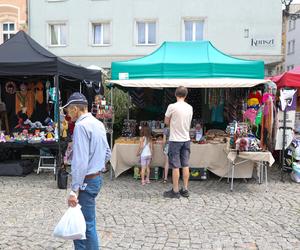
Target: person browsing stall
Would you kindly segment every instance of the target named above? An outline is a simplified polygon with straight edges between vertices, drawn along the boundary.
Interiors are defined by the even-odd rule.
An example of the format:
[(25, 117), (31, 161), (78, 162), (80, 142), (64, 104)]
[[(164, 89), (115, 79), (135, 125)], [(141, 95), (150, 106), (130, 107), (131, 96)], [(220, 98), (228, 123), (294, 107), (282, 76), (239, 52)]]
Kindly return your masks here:
[[(188, 92), (187, 88), (181, 86), (176, 89), (175, 94), (177, 102), (169, 105), (165, 114), (165, 124), (170, 126), (170, 131), (168, 152), (169, 160), (169, 166), (172, 170), (172, 174), (173, 188), (170, 190), (163, 193), (164, 197), (171, 198), (180, 198), (180, 195), (184, 197), (189, 197), (188, 185), (189, 177), (190, 138), (190, 128), (193, 114), (193, 110), (192, 106), (185, 102)], [(183, 178), (183, 188), (179, 191), (179, 178), (180, 174), (179, 169), (182, 168)]]
[[(141, 129), (141, 133), (140, 142), (137, 154), (140, 158), (141, 168), (141, 185), (150, 184), (150, 166), (153, 153), (153, 145), (152, 141), (151, 130), (149, 126), (147, 125), (148, 126), (143, 126)], [(145, 177), (145, 171), (146, 173), (146, 180)]]
[(103, 182), (101, 174), (101, 170), (105, 167), (105, 163), (111, 158), (111, 151), (107, 141), (105, 128), (102, 122), (96, 119), (92, 114), (88, 112), (88, 103), (86, 97), (80, 93), (76, 92), (71, 95), (66, 104), (63, 108), (67, 109), (68, 114), (75, 123), (73, 138), (73, 156), (71, 165), (72, 179), (71, 192), (68, 199), (68, 205), (72, 207), (76, 206), (79, 203), (86, 222), (86, 240), (74, 240), (75, 250), (88, 249), (90, 250), (99, 249), (98, 235), (96, 229), (96, 206), (95, 199), (99, 192)]

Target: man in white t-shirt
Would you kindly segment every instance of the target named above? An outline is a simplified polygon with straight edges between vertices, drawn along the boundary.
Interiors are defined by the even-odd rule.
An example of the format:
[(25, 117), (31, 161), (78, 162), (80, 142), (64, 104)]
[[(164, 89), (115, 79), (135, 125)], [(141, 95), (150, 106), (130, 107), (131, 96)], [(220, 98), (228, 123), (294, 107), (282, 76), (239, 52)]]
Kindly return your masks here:
[[(188, 185), (189, 177), (189, 168), (190, 146), (190, 135), (189, 133), (193, 114), (193, 110), (192, 106), (185, 102), (188, 92), (187, 88), (181, 86), (176, 89), (175, 95), (178, 102), (169, 105), (165, 114), (165, 124), (170, 125), (169, 149), (168, 153), (169, 159), (169, 165), (172, 170), (173, 187), (171, 190), (164, 192), (164, 197), (171, 198), (180, 198), (180, 194), (184, 197), (189, 197)], [(182, 168), (184, 186), (179, 191), (179, 178), (180, 174), (179, 169)]]

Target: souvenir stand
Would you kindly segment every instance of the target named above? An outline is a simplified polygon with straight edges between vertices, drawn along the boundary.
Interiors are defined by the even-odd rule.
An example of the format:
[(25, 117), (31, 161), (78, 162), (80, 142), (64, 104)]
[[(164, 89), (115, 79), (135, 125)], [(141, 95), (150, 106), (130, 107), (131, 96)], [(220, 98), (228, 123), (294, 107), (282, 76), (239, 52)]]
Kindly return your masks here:
[(300, 140), (299, 136), (300, 132), (300, 90), (299, 92), (300, 84), (300, 66), (293, 69), (282, 74), (277, 76), (271, 77), (270, 79), (277, 84), (278, 89), (280, 89), (279, 94), (279, 111), (281, 114), (281, 119), (278, 120), (278, 128), (277, 128), (279, 139), (278, 137), (278, 142), (277, 150), (281, 150), (280, 158), (281, 180), (284, 180), (283, 171), (291, 171), (291, 178), (296, 182), (300, 182)]
[[(224, 54), (216, 49), (209, 41), (202, 41), (200, 42), (164, 42), (161, 47), (151, 54), (142, 58), (121, 62), (116, 62), (112, 63), (112, 79), (110, 83), (111, 86), (125, 89), (131, 93), (133, 98), (143, 96), (143, 90), (164, 91), (174, 90), (177, 86), (184, 86), (190, 89), (192, 93), (196, 90), (200, 90), (202, 94), (194, 95), (193, 100), (210, 98), (210, 94), (217, 90), (246, 89), (265, 84), (271, 82), (268, 80), (264, 80), (264, 63), (261, 61), (251, 61), (234, 58)], [(191, 150), (190, 166), (194, 168), (203, 168), (204, 166), (214, 173), (220, 176), (228, 176), (230, 168), (230, 159), (227, 158), (229, 151), (229, 147), (228, 143), (224, 143), (224, 137), (228, 137), (222, 132), (217, 131), (214, 135), (207, 134), (208, 143), (192, 143)], [(139, 163), (137, 157), (135, 156), (137, 148), (137, 139), (133, 138), (119, 138), (114, 144), (111, 163), (117, 178), (124, 171)], [(253, 165), (248, 167), (244, 163), (243, 168), (236, 169), (238, 170), (231, 175), (233, 182), (233, 177), (238, 178), (248, 178), (252, 177)], [(162, 166), (164, 157), (159, 142), (154, 144), (154, 154), (152, 166)], [(130, 137), (135, 137), (137, 133), (134, 133), (136, 125), (133, 120), (127, 122), (127, 128), (123, 131)], [(160, 130), (160, 126), (163, 126), (162, 122), (151, 122), (149, 123), (154, 133)], [(166, 99), (166, 95), (162, 98), (156, 93), (148, 99), (155, 98)], [(217, 94), (214, 98), (218, 99)]]
[[(61, 101), (60, 94), (64, 87), (61, 83), (70, 82), (71, 86), (75, 81), (79, 82), (84, 80), (91, 81), (100, 82), (101, 72), (94, 70), (90, 70), (70, 63), (54, 55), (42, 47), (23, 31), (19, 31), (15, 36), (4, 43), (0, 47), (0, 84), (2, 92), (2, 105), (4, 108), (3, 112), (5, 112), (5, 101), (8, 101), (6, 108), (9, 106), (5, 115), (5, 122), (0, 124), (5, 126), (6, 134), (1, 133), (0, 148), (50, 148), (55, 150), (57, 159), (56, 168), (60, 167), (61, 162), (62, 150), (66, 143), (61, 140), (61, 136), (66, 137), (66, 128), (65, 123), (61, 123), (61, 116), (60, 107)], [(39, 115), (45, 110), (38, 104), (43, 103), (44, 99), (51, 98), (53, 103), (52, 110), (53, 121), (48, 117), (47, 121), (38, 121), (33, 118), (33, 112)], [(12, 128), (8, 128), (8, 122), (15, 125), (13, 119), (9, 119), (16, 114), (18, 115), (18, 122), (16, 128), (22, 129), (20, 133), (12, 133)], [(45, 131), (49, 134), (45, 137), (43, 132), (39, 132), (44, 130), (47, 124), (47, 128), (53, 127), (53, 131)], [(3, 97), (8, 98), (4, 101)], [(34, 132), (29, 131), (34, 129)]]

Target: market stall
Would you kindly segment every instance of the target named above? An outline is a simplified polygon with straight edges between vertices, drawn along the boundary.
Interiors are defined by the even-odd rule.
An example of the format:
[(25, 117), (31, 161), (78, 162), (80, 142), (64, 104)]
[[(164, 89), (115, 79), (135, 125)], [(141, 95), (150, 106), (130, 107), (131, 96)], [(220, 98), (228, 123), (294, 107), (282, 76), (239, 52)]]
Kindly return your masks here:
[(0, 47), (0, 56), (1, 114), (1, 127), (3, 130), (0, 134), (1, 146), (5, 145), (5, 148), (10, 148), (31, 147), (35, 148), (50, 147), (56, 150), (57, 166), (60, 166), (63, 146), (62, 139), (66, 139), (69, 124), (67, 119), (60, 111), (60, 105), (64, 94), (65, 86), (84, 81), (100, 83), (101, 71), (91, 70), (72, 64), (56, 56), (45, 49), (24, 32), (20, 31), (15, 36), (4, 43)]
[[(226, 150), (227, 145), (222, 143), (217, 144), (192, 144), (191, 148), (190, 167), (194, 169), (207, 168), (215, 174), (219, 176), (226, 177), (230, 175), (228, 172), (228, 162)], [(112, 154), (111, 163), (114, 168), (115, 172), (115, 177), (117, 177), (121, 174), (134, 166), (139, 166), (139, 159), (135, 156), (138, 149), (138, 143), (132, 144), (116, 142), (114, 146)], [(164, 156), (161, 144), (154, 144), (154, 155), (153, 160), (151, 164), (153, 166), (163, 166), (164, 162)], [(238, 168), (235, 173), (235, 177), (246, 178), (252, 178), (253, 164), (244, 164), (243, 168)]]
[(300, 65), (292, 70), (283, 73), (283, 74), (269, 78), (276, 83), (279, 90), (279, 110), (277, 131), (278, 137), (276, 150), (281, 150), (280, 158), (281, 174), (281, 180), (283, 180), (283, 171), (291, 172), (291, 178), (296, 182), (300, 182), (300, 159), (299, 154), (300, 152), (298, 147), (300, 144), (300, 90), (299, 92), (300, 84)]
[[(230, 130), (230, 125), (234, 120), (243, 122), (249, 118), (243, 116), (247, 109), (254, 108), (253, 113), (257, 114), (257, 108), (262, 106), (261, 100), (255, 104), (247, 103), (247, 99), (256, 98), (259, 92), (260, 100), (264, 92), (270, 89), (267, 85), (272, 83), (268, 80), (264, 80), (264, 63), (260, 61), (251, 61), (234, 58), (219, 52), (208, 40), (199, 42), (164, 42), (160, 48), (151, 54), (142, 58), (121, 62), (112, 62), (112, 76), (111, 85), (128, 91), (135, 105), (143, 109), (138, 118), (124, 121), (123, 138), (116, 141), (113, 150), (112, 165), (117, 176), (137, 163), (136, 151), (137, 145), (134, 137), (138, 135), (136, 128), (140, 125), (144, 115), (155, 100), (157, 103), (155, 111), (161, 112), (155, 120), (151, 118), (146, 121), (154, 133), (160, 130), (159, 119), (163, 119), (163, 115), (168, 104), (173, 101), (174, 89), (179, 86), (184, 86), (190, 89), (187, 101), (194, 107), (194, 117), (192, 126), (191, 135), (198, 124), (203, 124), (206, 133), (204, 141), (200, 142), (193, 138), (190, 166), (194, 168), (207, 168), (214, 173), (222, 177), (227, 176), (230, 162), (227, 158), (228, 153), (226, 149), (230, 139), (231, 131), (222, 136), (221, 140), (211, 140), (208, 133), (217, 125), (224, 131), (226, 127)], [(163, 157), (161, 141), (158, 133), (154, 141), (155, 149), (152, 166), (162, 166)], [(234, 173), (234, 178), (251, 178), (253, 169), (253, 164), (246, 163)], [(229, 146), (236, 151), (235, 142)], [(252, 150), (263, 150), (258, 148)]]

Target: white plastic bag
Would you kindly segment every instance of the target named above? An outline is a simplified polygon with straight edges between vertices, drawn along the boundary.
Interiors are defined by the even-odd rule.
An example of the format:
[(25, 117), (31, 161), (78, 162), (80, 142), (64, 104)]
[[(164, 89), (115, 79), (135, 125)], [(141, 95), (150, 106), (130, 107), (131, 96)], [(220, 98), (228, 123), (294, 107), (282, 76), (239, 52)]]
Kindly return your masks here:
[(54, 237), (57, 237), (65, 239), (77, 240), (81, 240), (86, 239), (86, 223), (83, 215), (81, 209), (81, 207), (78, 203), (76, 207), (69, 207), (56, 226), (53, 233)]

